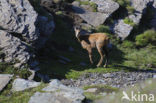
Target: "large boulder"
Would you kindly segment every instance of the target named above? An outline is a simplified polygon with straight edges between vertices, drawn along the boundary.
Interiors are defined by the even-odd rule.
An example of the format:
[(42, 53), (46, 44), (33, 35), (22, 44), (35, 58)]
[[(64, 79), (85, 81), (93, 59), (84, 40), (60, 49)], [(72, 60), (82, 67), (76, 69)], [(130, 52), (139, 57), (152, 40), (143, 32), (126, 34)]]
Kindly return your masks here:
[(98, 5), (98, 12), (93, 12), (87, 9), (88, 8), (89, 8), (87, 4), (87, 7), (83, 5), (81, 5), (76, 1), (75, 1), (71, 4), (73, 5), (72, 7), (75, 13), (78, 15), (85, 21), (89, 24), (95, 27), (101, 25), (99, 24), (103, 24), (108, 17), (115, 11), (119, 8), (119, 5), (116, 3), (112, 1), (108, 0), (100, 1), (102, 0), (92, 0), (89, 2), (93, 2)]
[(17, 36), (21, 37), (21, 38), (26, 40), (30, 42), (31, 41), (33, 41), (37, 39), (39, 35), (39, 31), (36, 27), (35, 25), (37, 18), (38, 14), (35, 12), (33, 8), (30, 4), (28, 0), (0, 0), (0, 11), (1, 9), (0, 16), (0, 25), (1, 29), (2, 29), (8, 32), (13, 33)]
[[(31, 52), (33, 51), (32, 48), (39, 48), (43, 46), (47, 39), (52, 33), (54, 29), (55, 26), (53, 20), (53, 16), (47, 13), (48, 15), (48, 17), (44, 16), (40, 16), (34, 9), (31, 5), (28, 0), (0, 0), (0, 25), (0, 49), (5, 55), (4, 59), (3, 57), (4, 62), (10, 62), (15, 63), (15, 67), (24, 67), (24, 64), (28, 63), (33, 56), (34, 58), (34, 54)], [(46, 12), (47, 11), (43, 12), (46, 13)]]
[(119, 37), (123, 40), (128, 36), (133, 28), (133, 27), (127, 24), (125, 24), (123, 20), (120, 20), (116, 21), (113, 29), (115, 34), (119, 35), (117, 36)]
[(36, 92), (31, 98), (30, 97), (29, 103), (82, 103), (82, 101), (86, 98), (83, 95), (83, 90), (75, 87), (68, 87), (62, 84), (60, 81), (56, 80), (52, 80), (47, 87), (46, 87), (42, 89), (45, 92), (47, 93)]

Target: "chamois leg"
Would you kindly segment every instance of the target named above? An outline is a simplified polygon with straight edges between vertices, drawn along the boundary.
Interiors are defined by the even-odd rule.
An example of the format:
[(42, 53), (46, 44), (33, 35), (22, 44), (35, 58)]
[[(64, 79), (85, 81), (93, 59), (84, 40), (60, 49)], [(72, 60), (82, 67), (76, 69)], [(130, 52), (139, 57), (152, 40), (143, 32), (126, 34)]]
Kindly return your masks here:
[(87, 49), (89, 56), (89, 57), (91, 64), (93, 64), (92, 55), (92, 49)]
[(97, 63), (97, 67), (101, 66), (102, 62), (103, 62), (104, 56), (103, 49), (101, 47), (97, 47), (97, 49), (99, 53), (101, 58), (100, 59), (98, 65)]
[(104, 66), (106, 69), (108, 62), (108, 51), (105, 47), (104, 50), (106, 56), (106, 60)]

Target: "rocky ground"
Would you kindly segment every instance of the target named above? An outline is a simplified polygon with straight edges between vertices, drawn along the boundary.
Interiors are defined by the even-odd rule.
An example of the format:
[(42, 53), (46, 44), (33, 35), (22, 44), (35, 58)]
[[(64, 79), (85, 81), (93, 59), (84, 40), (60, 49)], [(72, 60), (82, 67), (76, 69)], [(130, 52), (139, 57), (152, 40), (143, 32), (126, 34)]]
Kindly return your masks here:
[[(156, 71), (154, 70), (156, 66), (155, 59), (156, 61), (155, 42), (152, 37), (156, 37), (149, 35), (146, 39), (153, 42), (146, 42), (150, 45), (137, 46), (135, 37), (148, 30), (155, 35), (156, 23), (156, 0), (77, 0), (5, 0), (0, 0), (0, 74), (0, 102), (7, 103), (82, 103), (90, 101), (92, 103), (92, 100), (97, 99), (102, 96), (111, 98), (110, 94), (115, 94), (121, 89), (131, 87), (141, 82), (152, 79), (148, 85), (149, 86), (153, 86), (154, 80), (156, 77)], [(114, 43), (112, 53), (110, 56), (110, 69), (102, 68), (95, 68), (90, 65), (89, 62), (87, 53), (83, 51), (81, 47), (75, 38), (73, 28), (75, 26), (80, 26), (88, 32), (107, 32)], [(132, 68), (136, 70), (130, 71), (132, 70), (123, 71), (125, 68)], [(127, 38), (130, 34), (135, 36), (130, 40)], [(124, 68), (120, 67), (116, 69), (116, 65), (122, 65)], [(149, 91), (155, 91), (154, 86)], [(31, 76), (29, 71), (33, 72)], [(95, 52), (94, 56), (98, 57)], [(98, 62), (97, 58), (94, 62)], [(78, 79), (71, 79), (72, 77)], [(58, 79), (51, 79), (56, 78)]]
[(107, 85), (118, 88), (124, 88), (128, 86), (132, 86), (137, 83), (145, 80), (151, 78), (156, 78), (156, 71), (142, 72), (127, 72), (121, 71), (122, 72), (105, 73), (107, 74), (97, 73), (88, 73), (84, 75), (80, 76), (81, 77), (76, 80), (70, 79), (70, 80), (68, 79), (62, 80), (62, 83), (65, 85), (72, 87), (82, 87), (90, 85)]

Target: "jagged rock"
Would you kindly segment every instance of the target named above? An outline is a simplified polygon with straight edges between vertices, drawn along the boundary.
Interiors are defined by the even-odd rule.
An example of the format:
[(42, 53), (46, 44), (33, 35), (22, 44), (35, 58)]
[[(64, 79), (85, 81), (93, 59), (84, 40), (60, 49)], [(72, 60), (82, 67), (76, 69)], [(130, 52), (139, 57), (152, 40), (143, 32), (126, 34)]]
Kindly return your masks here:
[[(85, 21), (89, 24), (96, 27), (96, 26), (100, 26), (99, 25), (104, 23), (107, 18), (116, 10), (119, 8), (119, 5), (116, 3), (112, 1), (104, 0), (106, 1), (100, 1), (100, 0), (98, 1), (94, 0), (92, 1), (98, 4), (98, 8), (100, 12), (92, 12), (86, 9), (83, 8), (85, 7), (78, 6), (80, 5), (76, 2), (73, 2), (72, 5), (73, 5), (72, 7), (75, 13), (77, 14)], [(108, 6), (107, 8), (105, 5), (105, 4), (111, 4), (106, 6)]]
[[(131, 19), (137, 26), (139, 24), (143, 14), (145, 13), (147, 7), (151, 5), (153, 5), (153, 7), (156, 7), (155, 4), (156, 6), (155, 0), (145, 0), (143, 1), (139, 0), (131, 0), (130, 3), (131, 1), (131, 6), (134, 7), (135, 11), (134, 13), (127, 16), (130, 20)], [(113, 29), (113, 30), (117, 35), (123, 39), (125, 39), (131, 32), (133, 28), (133, 27), (129, 25), (124, 23), (123, 20), (118, 20), (118, 22), (115, 22), (114, 25), (115, 25)], [(153, 23), (151, 23), (154, 28), (155, 26), (156, 28), (155, 24), (156, 26), (156, 23), (154, 23), (155, 21), (155, 16), (151, 22)]]
[[(34, 9), (31, 5), (28, 0), (13, 0), (15, 1), (9, 0), (0, 0), (0, 12), (1, 10), (0, 17), (0, 46), (3, 52), (5, 53), (4, 62), (11, 62), (16, 64), (13, 66), (20, 68), (20, 67), (24, 67), (24, 64), (28, 63), (28, 62), (34, 55), (32, 52), (32, 48), (34, 48), (34, 47), (31, 47), (32, 45), (36, 47), (35, 48), (36, 49), (42, 47), (47, 39), (52, 33), (55, 25), (54, 24), (52, 15), (48, 14), (50, 15), (47, 17), (42, 16), (38, 16), (37, 12)], [(50, 20), (48, 19), (51, 18)]]
[(39, 35), (39, 32), (37, 28), (36, 30), (35, 23), (37, 19), (38, 14), (35, 12), (33, 8), (30, 4), (28, 0), (13, 0), (15, 1), (9, 0), (0, 0), (0, 12), (1, 10), (0, 17), (0, 27), (6, 31), (15, 34), (15, 36), (19, 36), (28, 41), (28, 42), (33, 41), (37, 39)]
[(4, 31), (0, 30), (0, 48), (2, 48), (2, 52), (3, 52), (8, 55), (5, 55), (5, 60), (6, 62), (10, 62), (15, 63), (15, 61), (18, 65), (19, 66), (22, 64), (27, 63), (30, 58), (31, 55), (28, 53), (28, 46), (23, 42), (19, 39), (15, 37), (14, 37), (10, 34)]
[(43, 91), (48, 92), (50, 93), (43, 93), (37, 92), (30, 98), (29, 103), (82, 103), (82, 101), (86, 98), (83, 95), (83, 90), (78, 88), (73, 88), (73, 87), (71, 88), (64, 85), (59, 81), (57, 80), (52, 80), (52, 82), (50, 82), (48, 86), (42, 89)]
[(119, 20), (115, 23), (114, 28), (114, 33), (118, 34), (118, 37), (122, 38), (122, 40), (126, 38), (130, 33), (133, 28), (133, 27), (127, 24), (125, 24), (123, 20)]
[(0, 74), (0, 91), (4, 90), (3, 89), (9, 82), (13, 76), (14, 75), (6, 74)]
[(41, 83), (40, 82), (36, 82), (23, 79), (19, 78), (17, 79), (15, 79), (12, 86), (12, 90), (15, 91), (23, 91), (23, 90), (35, 87), (39, 86)]
[(99, 12), (105, 13), (110, 15), (111, 14), (119, 8), (119, 4), (111, 0), (91, 0), (91, 2), (93, 2), (97, 4), (98, 6), (98, 8), (97, 8)]

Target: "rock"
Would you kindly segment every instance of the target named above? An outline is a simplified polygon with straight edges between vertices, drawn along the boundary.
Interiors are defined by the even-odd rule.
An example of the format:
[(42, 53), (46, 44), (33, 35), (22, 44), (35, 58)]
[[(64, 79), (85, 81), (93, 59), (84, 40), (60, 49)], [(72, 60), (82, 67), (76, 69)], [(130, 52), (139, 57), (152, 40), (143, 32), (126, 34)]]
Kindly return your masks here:
[(37, 92), (30, 98), (29, 103), (82, 103), (82, 101), (86, 98), (83, 95), (83, 90), (78, 88), (68, 87), (62, 84), (60, 81), (56, 80), (52, 80), (47, 87), (43, 88), (42, 90), (46, 92), (49, 92), (47, 93), (43, 93)]
[(33, 52), (32, 48), (36, 50), (41, 47), (43, 46), (47, 39), (52, 33), (55, 25), (54, 24), (52, 15), (49, 14), (48, 17), (40, 16), (37, 13), (31, 5), (28, 0), (13, 0), (15, 1), (9, 0), (0, 0), (0, 11), (1, 9), (0, 18), (0, 46), (2, 50), (2, 51), (5, 55), (4, 59), (5, 61), (3, 62), (11, 62), (15, 64), (14, 66), (20, 68), (24, 68), (24, 64), (28, 64), (28, 60), (29, 61), (36, 56), (31, 52)]
[(93, 93), (97, 91), (97, 88), (90, 88), (84, 91), (87, 92), (92, 92)]
[(14, 62), (18, 63), (14, 65), (17, 67), (18, 65), (18, 67), (22, 66), (20, 65), (23, 64), (27, 63), (31, 56), (32, 55), (28, 52), (29, 48), (28, 45), (27, 45), (21, 41), (21, 40), (17, 38), (12, 36), (11, 34), (4, 31), (0, 30), (0, 48), (2, 48), (2, 52), (6, 54), (5, 57), (5, 62), (9, 62), (16, 63)]
[(91, 0), (91, 2), (93, 2), (97, 4), (98, 6), (98, 8), (97, 8), (99, 12), (106, 13), (110, 15), (111, 14), (119, 8), (119, 4), (111, 0)]
[(117, 37), (119, 37), (123, 40), (128, 36), (133, 28), (133, 27), (127, 24), (125, 24), (123, 20), (118, 20), (114, 25), (113, 32), (119, 36)]
[[(93, 12), (89, 11), (86, 9), (84, 9), (84, 7), (79, 6), (77, 2), (73, 2), (72, 5), (73, 5), (72, 7), (75, 13), (77, 14), (85, 21), (89, 24), (96, 27), (96, 26), (100, 26), (99, 25), (104, 23), (105, 21), (113, 12), (119, 8), (119, 5), (116, 3), (112, 1), (108, 0), (103, 1), (97, 0), (92, 0), (92, 2), (95, 2), (98, 6), (98, 10), (101, 12)], [(105, 6), (107, 3), (107, 7)], [(88, 8), (87, 6), (86, 8)]]
[(31, 42), (37, 39), (39, 35), (39, 32), (37, 28), (36, 30), (35, 23), (37, 19), (38, 14), (36, 13), (31, 5), (28, 0), (13, 0), (15, 1), (9, 0), (0, 0), (1, 1), (0, 4), (1, 4), (0, 7), (1, 12), (0, 15), (0, 27), (4, 30), (8, 32), (13, 33), (17, 36), (20, 36), (24, 39), (29, 42), (31, 41)]
[(3, 89), (9, 82), (13, 76), (14, 75), (6, 74), (0, 74), (0, 93)]
[(72, 102), (61, 96), (57, 95), (56, 95), (53, 93), (44, 93), (36, 92), (30, 99), (28, 103), (75, 103), (73, 102)]
[(35, 87), (39, 86), (41, 83), (39, 82), (31, 81), (19, 78), (18, 78), (16, 79), (15, 79), (12, 86), (12, 90), (15, 91), (23, 91), (23, 90)]

